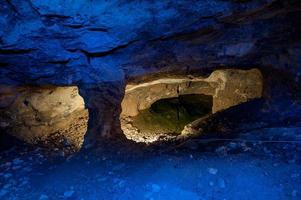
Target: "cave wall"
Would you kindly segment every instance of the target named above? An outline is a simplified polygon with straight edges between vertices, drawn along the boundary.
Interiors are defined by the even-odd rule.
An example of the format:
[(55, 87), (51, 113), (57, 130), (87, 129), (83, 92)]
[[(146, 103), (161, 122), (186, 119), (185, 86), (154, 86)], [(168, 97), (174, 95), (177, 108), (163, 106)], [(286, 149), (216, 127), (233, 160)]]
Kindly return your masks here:
[(57, 144), (54, 146), (61, 148), (65, 146), (68, 146), (74, 150), (79, 150), (82, 146), (87, 129), (88, 115), (88, 110), (85, 108), (84, 99), (79, 95), (77, 86), (59, 87), (49, 86), (39, 87), (35, 86), (19, 87), (7, 86), (1, 85), (0, 94), (0, 125), (1, 135), (5, 133), (14, 136), (20, 140), (32, 144), (36, 144), (38, 143), (47, 145)]
[(249, 69), (257, 66), (263, 73), (265, 81), (264, 97), (268, 101), (267, 112), (282, 112), (284, 107), (288, 108), (284, 115), (294, 119), (298, 117), (297, 111), (299, 107), (301, 75), (301, 47), (300, 43), (301, 23), (301, 4), (299, 0), (230, 1), (232, 0), (192, 1), (158, 1), (118, 0), (106, 1), (102, 0), (92, 1), (80, 0), (76, 1), (66, 0), (8, 0), (0, 2), (0, 79), (0, 83), (6, 85), (55, 85), (60, 86), (77, 85), (89, 111), (89, 133), (86, 137), (91, 141), (95, 141), (95, 136), (115, 134), (120, 130), (118, 117), (121, 111), (120, 107), (126, 83), (130, 80), (159, 73), (172, 74), (186, 74), (207, 75), (216, 69), (225, 68)]
[(167, 98), (176, 97), (187, 94), (201, 94), (213, 96), (213, 103), (212, 112), (214, 113), (245, 102), (249, 100), (262, 97), (263, 83), (261, 72), (257, 69), (246, 70), (230, 69), (226, 69), (222, 70), (217, 70), (211, 73), (208, 78), (200, 77), (188, 77), (186, 76), (174, 78), (164, 78), (155, 80), (150, 82), (146, 82), (139, 84), (127, 84), (124, 97), (121, 106), (122, 109), (121, 116), (135, 116), (139, 114), (139, 111), (149, 108), (152, 104), (158, 100)]

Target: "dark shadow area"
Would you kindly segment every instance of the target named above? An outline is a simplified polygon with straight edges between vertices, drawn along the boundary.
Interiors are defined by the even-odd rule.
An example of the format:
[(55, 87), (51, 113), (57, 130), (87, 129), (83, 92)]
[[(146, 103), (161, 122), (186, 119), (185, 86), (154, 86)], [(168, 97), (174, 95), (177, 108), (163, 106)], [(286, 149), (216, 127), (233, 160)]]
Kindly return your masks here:
[(155, 134), (160, 134), (169, 133), (180, 134), (184, 127), (186, 125), (193, 121), (206, 115), (211, 113), (212, 105), (213, 101), (212, 96), (197, 94), (190, 94), (188, 95), (182, 95), (178, 97), (173, 98), (161, 99), (152, 104), (150, 108), (142, 111), (139, 115), (133, 117), (133, 125), (137, 128), (142, 132), (151, 132)]
[(25, 143), (12, 136), (6, 133), (5, 131), (1, 130), (0, 131), (0, 152), (8, 150), (13, 147), (19, 146), (23, 146), (24, 144)]

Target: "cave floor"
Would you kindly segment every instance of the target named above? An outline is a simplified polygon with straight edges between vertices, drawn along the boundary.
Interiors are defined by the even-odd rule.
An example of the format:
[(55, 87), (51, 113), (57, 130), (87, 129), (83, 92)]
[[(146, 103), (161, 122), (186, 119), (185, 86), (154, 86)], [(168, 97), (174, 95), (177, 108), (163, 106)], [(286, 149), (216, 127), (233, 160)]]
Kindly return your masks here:
[(183, 148), (162, 153), (154, 152), (136, 152), (129, 156), (125, 152), (107, 151), (101, 150), (97, 153), (84, 153), (64, 159), (50, 159), (45, 156), (40, 149), (23, 148), (22, 150), (15, 148), (1, 153), (0, 178), (0, 199), (17, 199), (28, 200), (38, 199), (42, 200), (53, 199), (96, 200), (103, 199), (149, 199), (174, 200), (215, 199), (219, 200), (226, 199), (267, 199), (271, 200), (286, 199), (301, 199), (301, 144), (272, 144), (266, 145), (259, 143), (232, 142), (217, 145), (206, 150), (200, 150), (193, 148)]
[(212, 97), (204, 95), (192, 94), (194, 95), (183, 95), (174, 98), (162, 99), (152, 104), (152, 105), (149, 109), (141, 110), (137, 116), (131, 117), (127, 116), (126, 118), (121, 119), (122, 123), (123, 131), (127, 138), (138, 142), (151, 143), (159, 141), (166, 141), (171, 140), (175, 138), (180, 135), (185, 126), (194, 121), (207, 115), (211, 114), (212, 102)]

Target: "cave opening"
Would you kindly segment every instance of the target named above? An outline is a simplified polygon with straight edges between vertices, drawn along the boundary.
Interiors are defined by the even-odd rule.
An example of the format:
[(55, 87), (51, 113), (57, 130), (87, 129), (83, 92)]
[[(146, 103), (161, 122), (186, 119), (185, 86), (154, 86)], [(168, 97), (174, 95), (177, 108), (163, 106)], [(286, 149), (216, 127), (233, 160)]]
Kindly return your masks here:
[(71, 152), (78, 151), (82, 146), (84, 142), (84, 137), (88, 128), (88, 123), (89, 113), (86, 107), (83, 97), (79, 94), (79, 90), (77, 86), (35, 86), (13, 87), (5, 87), (3, 86), (0, 91), (0, 126), (1, 136), (5, 144), (10, 144), (13, 138), (17, 140), (28, 144), (45, 146), (54, 151), (63, 149), (67, 152)]
[[(199, 118), (203, 117), (208, 114), (212, 113), (212, 96), (199, 94), (189, 94), (187, 95), (181, 95), (177, 97), (162, 99), (155, 102), (147, 109), (143, 110), (136, 116), (132, 118), (132, 125), (138, 129), (141, 133), (140, 137), (142, 136), (147, 141), (151, 141), (156, 140), (160, 138), (160, 140), (167, 140), (179, 135), (185, 126), (190, 123)], [(133, 138), (137, 140), (137, 138)]]
[(301, 200), (301, 0), (0, 0), (0, 200), (215, 200), (266, 200)]
[(121, 128), (126, 138), (141, 143), (152, 143), (160, 141), (167, 141), (180, 139), (182, 136), (189, 137), (196, 134), (201, 134), (197, 126), (207, 116), (227, 109), (234, 106), (262, 96), (262, 92), (263, 84), (261, 72), (257, 69), (244, 70), (238, 69), (223, 69), (214, 71), (207, 77), (180, 76), (174, 77), (165, 77), (147, 81), (128, 83), (125, 90), (125, 94), (121, 104), (122, 110), (120, 117)]

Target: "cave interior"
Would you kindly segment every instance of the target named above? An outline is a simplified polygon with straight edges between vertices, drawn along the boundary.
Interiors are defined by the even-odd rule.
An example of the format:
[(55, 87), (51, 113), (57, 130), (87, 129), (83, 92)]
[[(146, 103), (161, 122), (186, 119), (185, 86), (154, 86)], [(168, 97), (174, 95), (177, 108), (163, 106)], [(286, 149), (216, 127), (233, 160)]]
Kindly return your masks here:
[(301, 198), (301, 6), (299, 0), (232, 0), (190, 1), (104, 0), (91, 1), (85, 0), (7, 0), (0, 3), (0, 200), (53, 200), (60, 199), (83, 200), (126, 200), (137, 199), (158, 200), (266, 199), (277, 200), (288, 199), (297, 200)]

